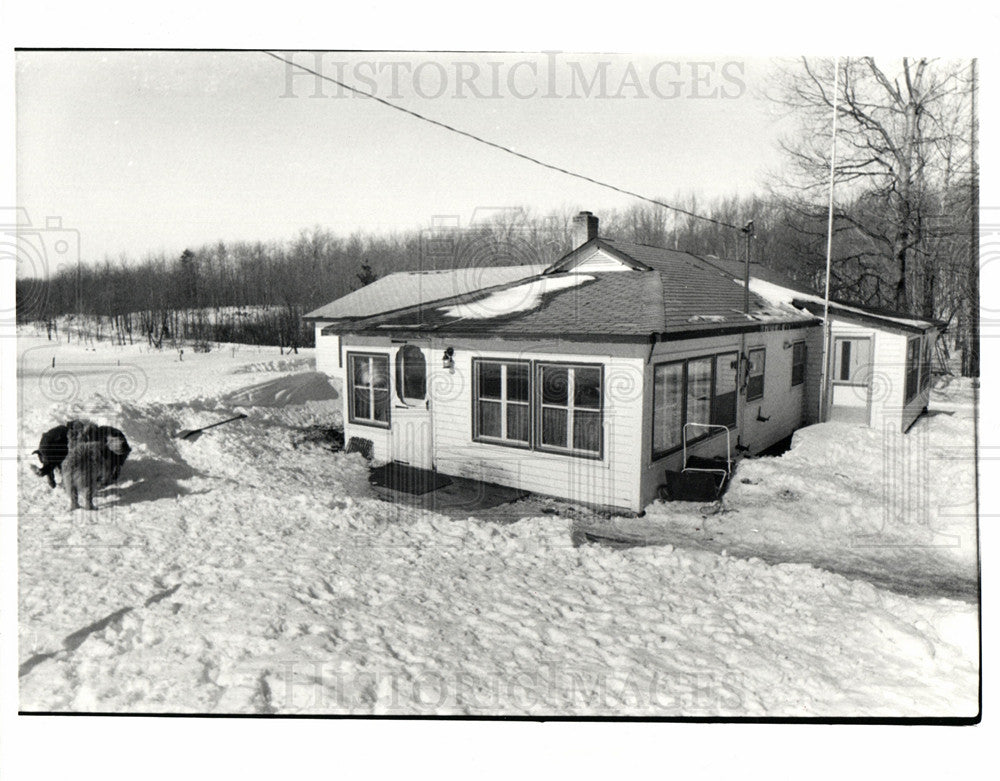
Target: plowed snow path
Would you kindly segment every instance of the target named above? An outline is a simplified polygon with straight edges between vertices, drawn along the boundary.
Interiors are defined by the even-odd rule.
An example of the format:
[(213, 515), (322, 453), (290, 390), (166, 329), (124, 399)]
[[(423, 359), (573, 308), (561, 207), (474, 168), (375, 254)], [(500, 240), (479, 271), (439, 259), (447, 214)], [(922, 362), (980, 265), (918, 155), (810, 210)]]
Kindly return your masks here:
[(758, 556), (767, 561), (806, 563), (902, 593), (922, 597), (947, 597), (978, 603), (976, 499), (974, 435), (974, 388), (965, 380), (954, 380), (932, 392), (932, 414), (919, 419), (907, 434), (831, 423), (796, 431), (792, 448), (781, 457), (742, 460), (720, 507), (685, 502), (653, 503), (642, 518), (618, 519), (580, 518), (578, 531), (630, 544), (670, 544), (743, 556)]

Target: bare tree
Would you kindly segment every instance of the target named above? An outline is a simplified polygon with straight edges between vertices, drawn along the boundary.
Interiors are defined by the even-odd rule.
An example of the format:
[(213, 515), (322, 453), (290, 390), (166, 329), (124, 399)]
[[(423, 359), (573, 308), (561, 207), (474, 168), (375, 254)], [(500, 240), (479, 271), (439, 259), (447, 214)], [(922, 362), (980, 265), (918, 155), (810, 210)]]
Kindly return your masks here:
[[(889, 64), (867, 57), (841, 60), (837, 79), (838, 151), (834, 173), (838, 206), (836, 217), (841, 235), (836, 260), (841, 261), (843, 283), (871, 296), (873, 286), (879, 287), (877, 298), (901, 311), (922, 310), (926, 316), (933, 316), (935, 262), (926, 256), (928, 242), (940, 236), (943, 225), (939, 218), (945, 191), (969, 172), (970, 119), (963, 63), (909, 58)], [(802, 59), (796, 66), (782, 68), (771, 97), (787, 109), (798, 126), (795, 135), (782, 143), (792, 171), (780, 181), (778, 190), (800, 206), (803, 216), (817, 216), (830, 173), (830, 122), (833, 104), (834, 61)], [(926, 288), (918, 298), (915, 287)]]

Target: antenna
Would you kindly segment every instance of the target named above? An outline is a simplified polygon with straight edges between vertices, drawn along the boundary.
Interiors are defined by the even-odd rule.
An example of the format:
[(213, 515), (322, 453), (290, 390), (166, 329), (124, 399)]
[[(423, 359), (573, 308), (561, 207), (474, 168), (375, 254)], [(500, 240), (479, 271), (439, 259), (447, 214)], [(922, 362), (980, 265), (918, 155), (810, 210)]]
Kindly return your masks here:
[(741, 230), (744, 235), (745, 240), (744, 285), (744, 313), (749, 316), (750, 312), (750, 293), (749, 289), (750, 273), (751, 241), (755, 235), (754, 224), (754, 220), (749, 220)]

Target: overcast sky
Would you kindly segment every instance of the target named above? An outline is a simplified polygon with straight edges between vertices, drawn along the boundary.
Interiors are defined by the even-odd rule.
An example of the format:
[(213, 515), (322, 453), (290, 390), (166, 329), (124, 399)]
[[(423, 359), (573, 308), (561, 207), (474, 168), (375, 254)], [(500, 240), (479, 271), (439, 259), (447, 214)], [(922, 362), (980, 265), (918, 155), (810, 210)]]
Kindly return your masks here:
[[(466, 224), (478, 207), (528, 206), (543, 212), (558, 208), (600, 210), (628, 205), (632, 199), (545, 169), (303, 75), (260, 52), (20, 52), (17, 56), (17, 196), (35, 226), (56, 215), (79, 234), (83, 259), (179, 252), (215, 240), (291, 239), (301, 228), (322, 225), (338, 232), (402, 230), (426, 227), (435, 215), (458, 215)], [(297, 53), (295, 61), (411, 109), (551, 163), (654, 197), (693, 192), (704, 198), (759, 190), (767, 171), (781, 164), (774, 141), (779, 130), (770, 106), (757, 95), (767, 76), (770, 62), (733, 56), (679, 57), (660, 55), (329, 53)]]

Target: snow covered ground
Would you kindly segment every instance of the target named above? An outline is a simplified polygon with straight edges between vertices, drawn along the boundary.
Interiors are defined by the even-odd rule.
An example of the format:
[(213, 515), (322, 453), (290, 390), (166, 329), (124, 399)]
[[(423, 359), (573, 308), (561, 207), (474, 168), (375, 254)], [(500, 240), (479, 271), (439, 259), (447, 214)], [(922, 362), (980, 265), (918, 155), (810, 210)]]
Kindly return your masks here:
[[(960, 382), (935, 395), (933, 408), (946, 413), (924, 419), (906, 440), (829, 425), (803, 430), (789, 454), (744, 462), (720, 511), (710, 515), (697, 506), (653, 504), (644, 519), (586, 519), (552, 501), (524, 502), (525, 517), (511, 524), (488, 518), (454, 518), (381, 502), (372, 493), (362, 457), (331, 452), (307, 429), (340, 423), (339, 401), (299, 374), (313, 370), (310, 352), (282, 357), (277, 349), (227, 346), (206, 354), (53, 344), (30, 335), (20, 339), (19, 622), (20, 708), (28, 710), (254, 713), (869, 716), (972, 716), (977, 712), (978, 652), (970, 388)], [(61, 420), (87, 415), (123, 429), (133, 449), (119, 485), (97, 495), (98, 512), (69, 512), (67, 497), (28, 469), (39, 434)], [(620, 548), (572, 542), (580, 525), (659, 544)], [(242, 410), (249, 418), (213, 429), (194, 442), (173, 439), (175, 432), (220, 420)], [(929, 459), (926, 475), (914, 488), (907, 471)], [(930, 513), (913, 515), (913, 491), (929, 500)], [(881, 488), (898, 461), (900, 490)]]
[(977, 555), (973, 399), (974, 389), (967, 379), (941, 379), (932, 394), (932, 413), (919, 419), (907, 434), (832, 422), (796, 431), (791, 450), (777, 458), (744, 459), (720, 507), (688, 503), (653, 503), (641, 519), (585, 519), (577, 526), (589, 534), (627, 542), (668, 543), (744, 556), (756, 556), (771, 562), (802, 562), (868, 581), (904, 594), (919, 596), (947, 596), (977, 602)]

